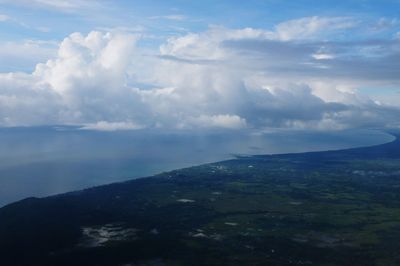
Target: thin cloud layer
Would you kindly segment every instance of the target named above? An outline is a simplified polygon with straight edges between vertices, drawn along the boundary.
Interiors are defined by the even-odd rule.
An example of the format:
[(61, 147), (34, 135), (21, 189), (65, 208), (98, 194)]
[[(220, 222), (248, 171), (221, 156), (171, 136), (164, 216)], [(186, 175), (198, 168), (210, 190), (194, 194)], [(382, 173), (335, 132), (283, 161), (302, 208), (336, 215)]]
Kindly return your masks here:
[(137, 125), (131, 122), (114, 122), (101, 121), (94, 123), (85, 125), (79, 128), (82, 130), (86, 130), (107, 131), (112, 131), (127, 130), (131, 130), (142, 129), (143, 127), (139, 125)]
[(56, 56), (44, 63), (39, 63), (32, 74), (16, 73), (0, 73), (0, 126), (59, 124), (81, 125), (82, 129), (99, 130), (114, 130), (147, 128), (162, 129), (222, 129), (236, 130), (248, 128), (263, 130), (267, 128), (296, 128), (337, 129), (353, 127), (374, 127), (399, 126), (397, 120), (400, 110), (398, 106), (380, 101), (359, 93), (359, 88), (372, 87), (394, 87), (400, 84), (400, 41), (394, 38), (342, 40), (335, 35), (350, 34), (354, 27), (360, 27), (355, 19), (344, 17), (309, 17), (280, 23), (270, 30), (248, 28), (240, 29), (229, 29), (221, 27), (210, 27), (207, 31), (170, 38), (161, 45), (159, 52), (141, 46), (144, 37), (125, 32), (114, 33), (91, 32), (86, 36), (80, 33), (71, 34), (61, 42)]
[(10, 19), (7, 15), (1, 14), (0, 15), (0, 22), (4, 22)]
[(98, 2), (91, 0), (0, 0), (0, 3), (2, 3), (18, 5), (29, 8), (42, 8), (55, 9), (63, 12), (68, 11), (78, 10), (84, 8), (92, 8), (98, 6)]

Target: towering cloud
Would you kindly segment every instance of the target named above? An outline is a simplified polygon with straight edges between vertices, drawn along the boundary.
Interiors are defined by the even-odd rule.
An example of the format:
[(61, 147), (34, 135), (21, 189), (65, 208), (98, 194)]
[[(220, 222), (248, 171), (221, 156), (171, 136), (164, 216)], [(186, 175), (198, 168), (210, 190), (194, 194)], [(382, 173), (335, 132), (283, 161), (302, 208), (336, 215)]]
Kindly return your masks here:
[(142, 128), (206, 129), (221, 128), (232, 129), (281, 127), (331, 129), (353, 127), (398, 126), (397, 118), (400, 113), (398, 106), (373, 99), (359, 93), (358, 88), (398, 86), (400, 77), (400, 44), (398, 39), (337, 41), (326, 37), (326, 32), (348, 31), (358, 23), (349, 18), (331, 18), (311, 17), (279, 24), (272, 31), (248, 28), (236, 30), (213, 26), (205, 32), (188, 34), (168, 39), (157, 52), (142, 48), (138, 36), (127, 33), (114, 33), (92, 32), (86, 36), (74, 32), (60, 43), (57, 55), (47, 62), (38, 64), (32, 73), (0, 73), (0, 126), (51, 124), (77, 124), (86, 129), (105, 130), (133, 129)]

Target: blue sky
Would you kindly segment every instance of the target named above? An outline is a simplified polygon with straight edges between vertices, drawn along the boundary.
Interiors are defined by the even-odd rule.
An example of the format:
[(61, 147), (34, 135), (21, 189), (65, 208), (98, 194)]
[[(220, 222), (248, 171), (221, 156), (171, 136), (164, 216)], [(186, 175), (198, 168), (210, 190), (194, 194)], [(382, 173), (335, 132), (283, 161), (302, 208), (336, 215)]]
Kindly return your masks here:
[(400, 0), (294, 1), (269, 0), (227, 1), (177, 1), (137, 1), (45, 0), (0, 0), (0, 126), (51, 124), (77, 124), (89, 129), (102, 129), (172, 128), (177, 129), (216, 128), (264, 130), (268, 128), (310, 128), (327, 130), (354, 127), (377, 127), (398, 126), (397, 118), (400, 113), (400, 31)]
[(184, 29), (188, 31), (198, 31), (206, 29), (210, 25), (219, 25), (231, 28), (253, 27), (258, 28), (270, 28), (282, 21), (309, 16), (351, 16), (363, 20), (370, 20), (384, 18), (397, 18), (400, 7), (400, 2), (395, 0), (369, 1), (358, 0), (336, 1), (315, 1), (307, 0), (291, 1), (269, 0), (229, 1), (139, 1), (124, 1), (120, 0), (112, 1), (71, 1), (71, 5), (51, 4), (58, 1), (13, 1), (1, 0), (0, 5), (0, 13), (10, 18), (0, 24), (0, 39), (12, 41), (30, 38), (35, 39), (58, 40), (75, 31), (86, 32), (97, 28), (124, 27), (141, 27), (150, 32), (162, 34), (179, 34), (180, 30), (174, 30), (174, 27)]
[[(182, 35), (188, 32), (199, 32), (204, 31), (212, 25), (223, 26), (229, 28), (250, 28), (270, 29), (282, 22), (309, 16), (332, 17), (350, 17), (358, 20), (360, 24), (365, 24), (363, 29), (357, 28), (335, 36), (336, 39), (367, 39), (371, 37), (369, 31), (379, 20), (396, 21), (397, 27), (399, 22), (397, 17), (400, 4), (399, 0), (366, 1), (362, 0), (330, 1), (301, 0), (297, 1), (267, 0), (232, 1), (223, 0), (217, 1), (163, 1), (159, 0), (149, 1), (127, 0), (103, 1), (79, 0), (58, 0), (54, 1), (44, 0), (0, 0), (0, 43), (22, 43), (27, 40), (46, 42), (48, 47), (55, 45), (73, 32), (88, 33), (93, 30), (128, 29), (138, 31), (153, 37), (142, 39), (141, 44), (156, 48), (169, 37)], [(1, 58), (3, 62), (0, 66), (0, 71), (31, 71), (35, 66), (39, 57), (22, 59), (9, 57)], [(400, 28), (392, 27), (386, 30), (374, 33), (374, 38), (391, 38)]]

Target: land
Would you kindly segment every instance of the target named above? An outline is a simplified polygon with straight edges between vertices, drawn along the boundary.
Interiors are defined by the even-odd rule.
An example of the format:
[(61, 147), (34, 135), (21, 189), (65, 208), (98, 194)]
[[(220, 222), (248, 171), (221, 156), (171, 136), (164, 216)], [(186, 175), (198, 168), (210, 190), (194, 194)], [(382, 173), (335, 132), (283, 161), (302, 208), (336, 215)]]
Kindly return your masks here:
[(393, 142), (372, 147), (333, 151), (245, 157), (163, 173), (155, 176), (44, 198), (31, 198), (0, 208), (0, 265), (211, 265), (378, 265), (387, 266), (400, 264), (400, 139)]

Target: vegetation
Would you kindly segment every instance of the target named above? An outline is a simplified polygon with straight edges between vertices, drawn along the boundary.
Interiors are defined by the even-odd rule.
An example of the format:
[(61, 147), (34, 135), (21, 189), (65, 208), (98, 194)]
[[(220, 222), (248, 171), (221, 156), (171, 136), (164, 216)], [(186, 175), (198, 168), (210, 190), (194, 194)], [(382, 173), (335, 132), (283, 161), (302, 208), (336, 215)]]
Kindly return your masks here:
[(391, 143), (373, 147), (324, 152), (248, 157), (178, 170), (151, 177), (40, 199), (32, 198), (0, 208), (0, 265), (327, 265), (400, 265), (400, 141), (397, 140)]

